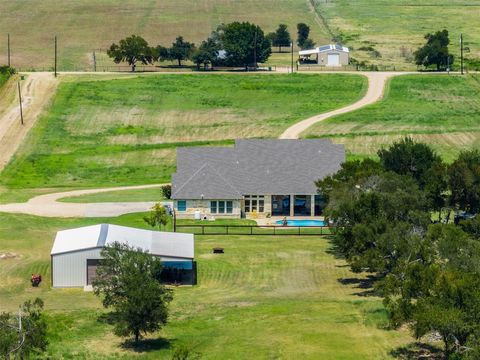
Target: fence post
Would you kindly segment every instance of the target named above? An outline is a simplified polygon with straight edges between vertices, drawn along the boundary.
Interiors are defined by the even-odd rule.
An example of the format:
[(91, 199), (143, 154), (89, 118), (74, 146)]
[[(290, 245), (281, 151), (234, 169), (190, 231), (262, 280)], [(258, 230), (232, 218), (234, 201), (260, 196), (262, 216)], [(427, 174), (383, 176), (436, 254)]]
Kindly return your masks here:
[(299, 225), (298, 230), (298, 235), (301, 235), (301, 229)]
[(250, 235), (253, 235), (253, 227), (254, 226), (250, 225)]
[(274, 226), (273, 229), (273, 235), (276, 235), (276, 226)]
[(204, 228), (205, 230), (205, 225), (201, 225), (202, 229), (202, 235), (206, 234), (205, 233)]
[(227, 224), (226, 229), (226, 233), (228, 236), (229, 232), (229, 227)]

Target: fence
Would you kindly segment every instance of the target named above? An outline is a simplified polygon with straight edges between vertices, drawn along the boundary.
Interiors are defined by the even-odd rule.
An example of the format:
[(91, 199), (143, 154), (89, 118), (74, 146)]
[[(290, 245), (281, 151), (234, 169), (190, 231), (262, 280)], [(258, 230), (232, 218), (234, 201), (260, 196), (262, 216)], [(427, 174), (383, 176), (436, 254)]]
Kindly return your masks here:
[(263, 226), (253, 225), (206, 225), (202, 224), (196, 225), (188, 225), (176, 224), (173, 231), (180, 232), (192, 233), (196, 235), (264, 235), (287, 236), (297, 235), (298, 236), (305, 236), (334, 235), (336, 232), (336, 228), (329, 226), (283, 226), (267, 225)]

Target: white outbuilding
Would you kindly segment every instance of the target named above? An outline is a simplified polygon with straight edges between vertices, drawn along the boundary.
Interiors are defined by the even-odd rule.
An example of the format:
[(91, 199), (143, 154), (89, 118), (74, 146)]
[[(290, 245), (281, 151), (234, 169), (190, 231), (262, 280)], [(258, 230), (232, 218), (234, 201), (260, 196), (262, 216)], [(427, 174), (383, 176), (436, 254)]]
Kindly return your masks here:
[(333, 67), (344, 66), (349, 64), (349, 49), (341, 45), (335, 44), (329, 44), (312, 49), (308, 49), (299, 51), (299, 56), (301, 60), (306, 61), (312, 61), (314, 60), (317, 64), (327, 66)]
[(84, 287), (91, 284), (96, 275), (96, 269), (102, 258), (101, 253), (102, 249), (117, 242), (146, 251), (153, 255), (160, 257), (164, 267), (194, 271), (194, 234), (153, 231), (108, 224), (97, 224), (99, 225), (88, 226), (66, 230), (58, 231), (51, 252), (51, 262), (52, 286), (57, 288), (68, 287)]

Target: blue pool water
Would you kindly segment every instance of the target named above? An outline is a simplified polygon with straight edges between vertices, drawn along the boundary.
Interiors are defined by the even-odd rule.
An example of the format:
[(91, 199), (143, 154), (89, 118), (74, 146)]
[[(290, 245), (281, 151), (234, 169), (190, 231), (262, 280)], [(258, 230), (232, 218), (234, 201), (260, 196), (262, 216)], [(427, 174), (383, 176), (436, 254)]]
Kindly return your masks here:
[[(321, 220), (287, 220), (287, 225), (290, 226), (297, 226), (301, 227), (314, 226), (326, 226), (325, 222)], [(278, 225), (283, 225), (283, 220), (280, 220), (276, 221), (277, 226)]]

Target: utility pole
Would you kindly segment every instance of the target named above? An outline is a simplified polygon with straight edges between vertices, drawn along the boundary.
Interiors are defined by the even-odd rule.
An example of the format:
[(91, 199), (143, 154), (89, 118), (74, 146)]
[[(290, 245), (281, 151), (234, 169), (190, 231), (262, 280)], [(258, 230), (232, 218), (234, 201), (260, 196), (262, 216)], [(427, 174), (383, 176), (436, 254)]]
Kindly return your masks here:
[(57, 36), (55, 36), (55, 52), (54, 69), (54, 76), (57, 77)]
[(10, 35), (8, 32), (7, 37), (7, 51), (8, 67), (12, 66), (11, 65), (10, 56)]
[(21, 124), (23, 127), (24, 123), (23, 114), (22, 103), (21, 90), (20, 85), (20, 81), (17, 82), (18, 87), (19, 103), (20, 110)]
[(257, 38), (257, 27), (255, 28), (254, 41), (254, 70), (256, 70), (257, 65), (256, 67), (257, 62), (256, 57), (257, 59), (256, 54)]
[(294, 71), (293, 58), (293, 42), (290, 43), (291, 51), (291, 73), (295, 72)]
[(464, 72), (464, 65), (463, 48), (463, 34), (461, 34), (460, 36), (460, 40), (461, 56), (461, 73), (463, 76)]

